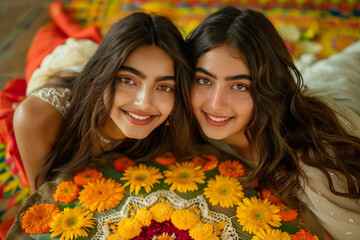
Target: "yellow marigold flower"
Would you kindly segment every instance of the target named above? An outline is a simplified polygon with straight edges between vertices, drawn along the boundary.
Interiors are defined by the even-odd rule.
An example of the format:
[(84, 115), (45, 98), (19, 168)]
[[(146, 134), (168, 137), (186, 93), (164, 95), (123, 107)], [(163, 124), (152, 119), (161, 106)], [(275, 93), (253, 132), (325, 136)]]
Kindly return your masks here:
[(118, 226), (118, 230), (117, 234), (118, 234), (122, 237), (129, 239), (133, 238), (141, 234), (141, 225), (139, 221), (133, 218), (125, 218), (120, 221)]
[(226, 160), (228, 161), (221, 162), (218, 167), (220, 174), (227, 176), (232, 176), (230, 177), (238, 178), (244, 176), (246, 173), (246, 169), (243, 165), (238, 162), (240, 161), (236, 161)]
[(102, 178), (102, 173), (96, 170), (97, 169), (86, 168), (85, 170), (81, 172), (74, 176), (74, 182), (79, 186), (83, 186), (89, 183), (90, 182), (94, 182), (99, 179)]
[(94, 183), (88, 183), (88, 185), (85, 185), (83, 190), (80, 191), (78, 199), (79, 199), (79, 204), (89, 209), (94, 212), (95, 211), (102, 212), (102, 211), (111, 209), (116, 207), (124, 197), (124, 187), (119, 183), (112, 179), (107, 179), (104, 178), (96, 180)]
[(127, 180), (127, 181), (124, 185), (124, 187), (130, 185), (130, 193), (132, 193), (135, 189), (135, 195), (137, 195), (142, 187), (144, 187), (146, 192), (148, 193), (152, 190), (153, 185), (160, 182), (158, 179), (162, 179), (163, 177), (162, 175), (157, 168), (151, 166), (147, 166), (144, 164), (139, 164), (139, 166), (129, 166), (125, 171), (121, 180)]
[(279, 227), (281, 225), (280, 221), (281, 221), (280, 215), (277, 213), (280, 211), (278, 207), (272, 204), (266, 199), (264, 200), (258, 199), (255, 197), (251, 197), (251, 199), (247, 198), (244, 198), (237, 208), (237, 214), (238, 222), (243, 226), (243, 230), (253, 234), (261, 229), (266, 229), (264, 230), (270, 229), (270, 225), (275, 227)]
[(201, 170), (201, 166), (196, 166), (191, 162), (180, 162), (182, 163), (177, 163), (168, 167), (169, 170), (163, 172), (166, 178), (164, 182), (170, 185), (171, 183), (170, 191), (176, 190), (180, 192), (185, 193), (189, 191), (193, 191), (198, 189), (197, 183), (204, 183), (205, 175), (203, 170)]
[(208, 180), (206, 189), (204, 187), (204, 194), (209, 200), (212, 205), (216, 205), (220, 204), (221, 207), (228, 208), (238, 204), (244, 196), (243, 190), (242, 186), (238, 180), (232, 177), (228, 176), (216, 175), (214, 179)]
[(264, 230), (265, 229), (261, 229), (257, 232), (255, 234), (251, 240), (291, 240), (291, 236), (289, 234), (278, 229), (270, 229), (271, 228)]
[(212, 224), (199, 222), (194, 227), (189, 230), (189, 235), (195, 240), (207, 240), (211, 238), (214, 238), (214, 235), (213, 230), (214, 232), (213, 226)]
[(149, 211), (153, 214), (154, 220), (160, 223), (165, 221), (170, 220), (171, 216), (174, 211), (174, 210), (169, 204), (165, 203), (158, 203), (150, 208)]
[(192, 211), (188, 209), (182, 209), (178, 210), (175, 210), (172, 215), (171, 217), (171, 221), (174, 225), (177, 228), (181, 230), (187, 230), (194, 227), (200, 220), (196, 214)]
[(125, 238), (122, 237), (118, 234), (112, 234), (105, 239), (107, 240), (127, 240), (129, 239)]
[(150, 211), (145, 208), (141, 208), (139, 212), (136, 213), (135, 218), (137, 220), (141, 223), (142, 226), (149, 226), (151, 223), (152, 218), (153, 220), (153, 215)]
[(207, 239), (208, 240), (220, 240), (220, 238), (214, 234)]
[(50, 224), (53, 220), (53, 218), (56, 214), (61, 212), (60, 208), (56, 205), (52, 204), (40, 204), (32, 207), (24, 213), (24, 215), (22, 219), (22, 227), (25, 232), (29, 234), (39, 234), (48, 233), (50, 230)]
[(51, 232), (53, 232), (50, 237), (52, 238), (60, 236), (60, 240), (76, 239), (78, 237), (88, 237), (88, 228), (94, 228), (95, 225), (93, 217), (93, 213), (86, 209), (83, 209), (77, 206), (74, 208), (65, 208), (62, 212), (55, 215), (54, 220), (50, 225), (51, 227)]
[(67, 204), (72, 202), (77, 198), (79, 191), (79, 187), (74, 183), (70, 181), (64, 181), (58, 185), (54, 194), (53, 193), (54, 200), (60, 203), (65, 203)]

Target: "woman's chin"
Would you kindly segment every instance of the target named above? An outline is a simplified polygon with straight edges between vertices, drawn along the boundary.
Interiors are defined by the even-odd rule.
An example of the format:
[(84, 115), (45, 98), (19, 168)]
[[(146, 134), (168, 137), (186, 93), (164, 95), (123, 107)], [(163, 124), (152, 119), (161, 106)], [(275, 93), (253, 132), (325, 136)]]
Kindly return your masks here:
[(223, 140), (229, 136), (224, 135), (224, 132), (222, 131), (205, 131), (203, 130), (204, 133), (208, 138), (216, 140)]

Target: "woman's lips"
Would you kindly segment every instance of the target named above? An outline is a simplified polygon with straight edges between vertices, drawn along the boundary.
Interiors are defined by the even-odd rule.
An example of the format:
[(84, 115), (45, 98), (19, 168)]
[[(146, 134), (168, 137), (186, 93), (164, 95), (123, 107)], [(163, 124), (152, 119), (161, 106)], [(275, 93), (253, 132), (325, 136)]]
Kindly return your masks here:
[(150, 123), (155, 117), (157, 115), (153, 115), (142, 113), (137, 113), (128, 111), (121, 109), (122, 111), (130, 122), (136, 125), (146, 125)]
[(205, 118), (210, 125), (217, 127), (221, 127), (225, 125), (230, 122), (233, 118), (234, 117), (230, 117), (215, 115), (204, 112), (203, 113), (205, 117)]

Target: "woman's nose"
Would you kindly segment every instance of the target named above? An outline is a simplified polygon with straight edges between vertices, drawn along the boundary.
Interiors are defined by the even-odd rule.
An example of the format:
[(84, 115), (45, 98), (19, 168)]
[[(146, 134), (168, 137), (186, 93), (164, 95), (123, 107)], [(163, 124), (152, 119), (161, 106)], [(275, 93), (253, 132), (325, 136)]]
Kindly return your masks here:
[(139, 110), (145, 110), (149, 109), (152, 105), (153, 95), (151, 90), (150, 87), (149, 87), (145, 85), (141, 85), (137, 91), (135, 100), (134, 104), (139, 107)]
[(215, 111), (224, 109), (226, 105), (226, 93), (225, 89), (218, 85), (213, 87), (211, 92), (210, 95), (210, 100), (209, 104), (212, 109), (215, 110)]

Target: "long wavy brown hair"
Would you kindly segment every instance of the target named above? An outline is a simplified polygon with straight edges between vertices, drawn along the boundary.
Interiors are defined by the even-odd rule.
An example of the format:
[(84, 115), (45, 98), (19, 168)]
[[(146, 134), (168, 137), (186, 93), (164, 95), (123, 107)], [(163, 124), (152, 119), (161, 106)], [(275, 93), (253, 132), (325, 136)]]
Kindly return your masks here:
[[(190, 139), (188, 121), (191, 117), (189, 95), (192, 74), (191, 69), (184, 56), (184, 50), (185, 42), (182, 35), (178, 29), (167, 17), (159, 15), (146, 13), (141, 11), (130, 14), (114, 24), (105, 36), (96, 52), (86, 65), (81, 73), (72, 81), (70, 103), (71, 104), (67, 117), (63, 123), (56, 143), (47, 159), (46, 165), (37, 178), (37, 182), (41, 179), (50, 179), (60, 172), (72, 172), (84, 166), (91, 160), (93, 147), (97, 138), (95, 128), (103, 126), (109, 117), (113, 102), (115, 89), (115, 85), (120, 67), (129, 54), (141, 46), (154, 45), (160, 48), (172, 58), (174, 64), (175, 80), (175, 101), (172, 115), (168, 120), (171, 126), (165, 126), (165, 122), (156, 128), (148, 137), (142, 140), (126, 139), (115, 150), (134, 158), (149, 159), (163, 151), (170, 150), (177, 155), (188, 151)], [(106, 96), (107, 102), (104, 102), (104, 94), (108, 88), (110, 93)]]
[[(232, 7), (226, 7), (207, 17), (187, 38), (187, 51), (194, 69), (197, 60), (201, 55), (219, 46), (227, 45), (237, 49), (251, 71), (252, 83), (250, 89), (254, 104), (253, 116), (245, 132), (252, 148), (256, 150), (259, 161), (253, 175), (259, 182), (260, 186), (270, 186), (276, 190), (289, 205), (296, 205), (300, 204), (296, 193), (301, 190), (300, 176), (305, 177), (299, 165), (299, 161), (318, 169), (327, 177), (330, 188), (334, 194), (351, 198), (360, 198), (360, 139), (350, 135), (343, 129), (332, 110), (317, 98), (304, 95), (302, 89), (304, 89), (301, 75), (293, 63), (292, 57), (282, 39), (272, 24), (262, 13), (248, 9), (242, 10)], [(341, 173), (346, 177), (347, 183), (346, 193), (336, 191), (328, 170), (333, 170)]]

